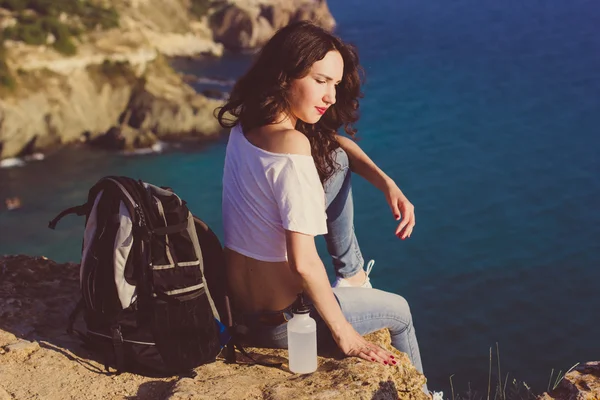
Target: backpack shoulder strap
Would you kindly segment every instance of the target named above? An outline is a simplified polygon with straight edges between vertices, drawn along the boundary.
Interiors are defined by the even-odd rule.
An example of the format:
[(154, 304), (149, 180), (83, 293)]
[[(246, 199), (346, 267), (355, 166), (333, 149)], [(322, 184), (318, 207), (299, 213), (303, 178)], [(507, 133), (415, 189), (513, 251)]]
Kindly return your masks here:
[(236, 348), (244, 356), (252, 361), (252, 365), (256, 364), (261, 366), (279, 368), (284, 364), (280, 362), (276, 363), (273, 363), (265, 361), (261, 361), (257, 360), (248, 353), (243, 347), (239, 345), (233, 338), (227, 346), (226, 361), (228, 363), (236, 363), (235, 350)]
[(57, 224), (61, 219), (67, 215), (71, 214), (75, 214), (79, 216), (88, 215), (92, 209), (93, 204), (97, 194), (103, 188), (104, 182), (107, 178), (101, 178), (88, 192), (88, 198), (87, 202), (78, 206), (71, 207), (62, 211), (52, 220), (48, 223), (48, 227), (54, 230)]
[(78, 216), (82, 216), (87, 214), (89, 210), (89, 202), (81, 205), (72, 207), (64, 210), (60, 213), (52, 220), (48, 224), (49, 228), (54, 230), (58, 222), (65, 216), (71, 214), (77, 214)]

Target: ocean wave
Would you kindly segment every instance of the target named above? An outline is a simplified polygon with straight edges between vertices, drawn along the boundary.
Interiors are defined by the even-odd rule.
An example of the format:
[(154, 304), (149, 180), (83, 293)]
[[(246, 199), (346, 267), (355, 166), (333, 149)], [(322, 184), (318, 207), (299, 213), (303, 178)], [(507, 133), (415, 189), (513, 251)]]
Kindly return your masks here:
[(45, 159), (45, 155), (42, 153), (34, 153), (30, 155), (24, 157), (24, 159), (26, 162), (31, 161), (40, 161)]
[(229, 79), (207, 78), (209, 77), (196, 77), (194, 80), (195, 83), (204, 84), (209, 84), (223, 86), (232, 86), (235, 84), (235, 80)]
[(121, 154), (128, 155), (132, 155), (130, 156), (139, 155), (152, 154), (161, 153), (166, 149), (167, 145), (165, 142), (158, 141), (158, 142), (152, 145), (151, 147), (135, 149), (131, 151), (126, 151)]
[(20, 167), (24, 165), (25, 165), (25, 161), (20, 158), (9, 158), (1, 160), (0, 161), (0, 168), (5, 168)]
[(24, 166), (27, 162), (34, 161), (39, 161), (45, 158), (44, 154), (40, 153), (35, 153), (22, 157), (23, 158), (17, 157), (7, 158), (0, 161), (0, 168), (9, 168), (20, 167)]

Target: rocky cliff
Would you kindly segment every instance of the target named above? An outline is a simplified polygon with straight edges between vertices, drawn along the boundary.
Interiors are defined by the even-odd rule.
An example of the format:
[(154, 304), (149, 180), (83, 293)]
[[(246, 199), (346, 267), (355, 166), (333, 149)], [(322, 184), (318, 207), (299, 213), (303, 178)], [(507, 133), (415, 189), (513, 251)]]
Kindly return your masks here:
[(122, 399), (167, 400), (267, 399), (276, 400), (301, 399), (428, 399), (420, 389), (426, 378), (416, 371), (405, 354), (392, 350), (388, 331), (381, 331), (370, 335), (370, 339), (394, 352), (399, 362), (396, 366), (385, 366), (352, 358), (340, 358), (335, 355), (319, 357), (319, 369), (311, 375), (292, 374), (287, 367), (287, 350), (247, 349), (255, 357), (283, 362), (282, 368), (270, 368), (249, 364), (239, 353), (237, 364), (227, 364), (221, 358), (213, 363), (196, 368), (193, 375), (164, 378), (152, 378), (126, 373), (117, 376), (105, 373), (101, 357), (85, 349), (79, 340), (66, 334), (65, 329), (69, 313), (79, 297), (79, 272), (76, 263), (58, 264), (42, 257), (7, 256), (0, 259), (0, 400), (21, 399), (65, 400), (70, 399)]
[(570, 370), (569, 370), (552, 391), (543, 394), (537, 399), (542, 400), (600, 400), (600, 361), (588, 362), (576, 365)]
[[(88, 139), (105, 134), (112, 127), (118, 127), (119, 145), (127, 147), (144, 147), (160, 139), (170, 139), (182, 136), (204, 138), (219, 134), (220, 128), (211, 115), (220, 102), (195, 93), (169, 66), (164, 56), (185, 56), (201, 54), (221, 56), (225, 48), (234, 51), (253, 49), (262, 45), (279, 27), (296, 20), (311, 19), (330, 29), (335, 23), (324, 0), (175, 0), (167, 2), (160, 0), (107, 0), (102, 2), (118, 13), (118, 26), (108, 29), (88, 29), (76, 38), (76, 53), (67, 56), (54, 50), (55, 37), (49, 34), (45, 44), (33, 45), (17, 40), (5, 40), (3, 50), (6, 68), (15, 84), (11, 89), (0, 87), (0, 159), (22, 155), (77, 141), (85, 134)], [(0, 30), (18, 25), (17, 14), (0, 8)], [(62, 12), (57, 19), (67, 22), (74, 18)], [(29, 19), (37, 17), (34, 11), (27, 10)]]

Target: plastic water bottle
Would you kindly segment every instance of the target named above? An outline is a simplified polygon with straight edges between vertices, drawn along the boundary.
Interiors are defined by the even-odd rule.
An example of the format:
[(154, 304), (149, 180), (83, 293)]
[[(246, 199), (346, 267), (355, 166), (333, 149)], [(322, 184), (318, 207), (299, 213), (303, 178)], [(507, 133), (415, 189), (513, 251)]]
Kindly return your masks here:
[(302, 298), (302, 294), (299, 294), (296, 305), (293, 309), (293, 318), (289, 320), (287, 325), (289, 368), (291, 372), (305, 374), (314, 372), (317, 368), (317, 350), (316, 321), (309, 316), (310, 309), (304, 305)]

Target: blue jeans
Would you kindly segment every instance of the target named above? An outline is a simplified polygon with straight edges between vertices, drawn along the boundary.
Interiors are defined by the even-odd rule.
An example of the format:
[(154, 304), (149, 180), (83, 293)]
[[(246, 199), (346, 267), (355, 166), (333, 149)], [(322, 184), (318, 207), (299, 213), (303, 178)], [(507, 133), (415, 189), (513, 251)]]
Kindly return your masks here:
[(328, 251), (331, 256), (336, 275), (345, 278), (351, 277), (359, 272), (363, 267), (364, 261), (354, 230), (354, 211), (351, 182), (351, 174), (348, 157), (344, 150), (338, 148), (335, 152), (335, 160), (338, 165), (333, 175), (325, 182), (324, 187), (326, 199), (326, 208), (328, 233), (324, 236)]
[[(419, 349), (408, 303), (402, 296), (376, 289), (353, 287), (341, 287), (332, 289), (346, 319), (361, 336), (385, 328), (389, 329), (391, 336), (391, 345), (400, 351), (406, 353), (417, 370), (423, 372)], [(342, 277), (351, 277), (362, 269), (364, 262), (354, 231), (353, 220), (353, 205), (350, 178), (351, 174), (347, 154), (339, 148), (336, 152), (336, 160), (339, 165), (334, 175), (324, 184), (327, 202), (328, 233), (325, 237), (328, 250), (332, 258), (336, 274)], [(292, 304), (285, 309), (275, 312), (262, 312), (238, 314), (235, 318), (239, 324), (248, 329), (242, 341), (247, 345), (270, 348), (287, 348), (287, 326), (285, 322), (276, 325), (264, 323), (265, 320), (274, 321), (282, 314), (287, 321), (292, 317)], [(337, 348), (330, 331), (312, 304), (311, 299), (305, 297), (305, 303), (311, 306), (311, 317), (317, 321), (317, 332), (318, 348), (320, 352)], [(427, 392), (426, 385), (422, 388)]]

